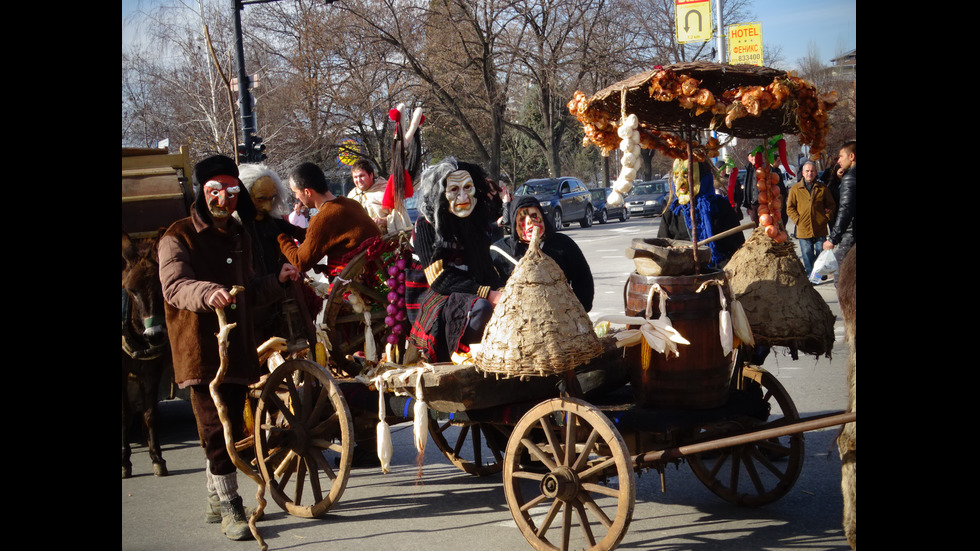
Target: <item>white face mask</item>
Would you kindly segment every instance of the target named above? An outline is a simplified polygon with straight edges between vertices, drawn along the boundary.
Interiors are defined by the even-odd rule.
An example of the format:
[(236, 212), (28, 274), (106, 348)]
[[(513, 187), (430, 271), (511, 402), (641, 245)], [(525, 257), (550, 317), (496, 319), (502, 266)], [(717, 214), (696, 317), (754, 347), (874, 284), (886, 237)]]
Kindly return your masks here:
[(451, 213), (461, 218), (465, 218), (471, 214), (475, 208), (477, 201), (475, 184), (467, 171), (463, 170), (459, 170), (449, 174), (447, 178), (447, 183), (445, 191), (445, 196), (449, 203), (449, 209)]

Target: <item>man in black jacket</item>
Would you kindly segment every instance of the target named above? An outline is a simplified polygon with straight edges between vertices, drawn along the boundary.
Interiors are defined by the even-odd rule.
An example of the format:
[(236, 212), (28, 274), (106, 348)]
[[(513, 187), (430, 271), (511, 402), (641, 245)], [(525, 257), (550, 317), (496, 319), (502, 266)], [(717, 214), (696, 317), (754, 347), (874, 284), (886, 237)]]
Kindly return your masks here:
[(839, 153), (838, 163), (844, 172), (841, 180), (840, 191), (840, 197), (837, 215), (830, 229), (829, 239), (823, 243), (823, 250), (833, 250), (838, 263), (842, 263), (844, 258), (849, 250), (856, 242), (856, 140), (845, 142)]

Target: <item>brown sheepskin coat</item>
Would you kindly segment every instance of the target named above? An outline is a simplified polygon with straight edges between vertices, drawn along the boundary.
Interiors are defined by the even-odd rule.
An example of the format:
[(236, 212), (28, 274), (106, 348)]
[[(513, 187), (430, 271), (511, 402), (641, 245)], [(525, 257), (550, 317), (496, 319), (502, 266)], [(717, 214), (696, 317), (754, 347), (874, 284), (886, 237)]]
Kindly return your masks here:
[(180, 220), (171, 225), (159, 242), (159, 270), (164, 293), (166, 320), (172, 348), (175, 380), (179, 387), (211, 383), (220, 364), (217, 336), (218, 328), (217, 314), (205, 301), (215, 290), (240, 285), (245, 288), (244, 295), (237, 295), (235, 308), (225, 308), (227, 323), (238, 323), (229, 335), (229, 369), (224, 381), (228, 383), (250, 384), (257, 381), (260, 373), (252, 313), (252, 308), (285, 298), (285, 287), (279, 283), (277, 274), (255, 277), (249, 235), (236, 220), (230, 218), (228, 233), (221, 233), (203, 219), (197, 210), (192, 210), (191, 216)]

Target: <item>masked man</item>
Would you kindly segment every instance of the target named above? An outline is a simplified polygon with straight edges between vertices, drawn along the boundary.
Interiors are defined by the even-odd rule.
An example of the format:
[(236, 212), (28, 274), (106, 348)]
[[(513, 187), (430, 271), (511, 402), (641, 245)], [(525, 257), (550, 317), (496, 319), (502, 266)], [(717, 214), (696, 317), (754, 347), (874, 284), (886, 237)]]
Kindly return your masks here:
[[(288, 215), (286, 200), (291, 199), (292, 193), (275, 171), (262, 164), (244, 164), (239, 167), (239, 176), (255, 206), (255, 217), (251, 224), (246, 223), (245, 227), (249, 230), (253, 245), (253, 259), (256, 265), (256, 271), (261, 275), (278, 273), (282, 265), (289, 262), (281, 252), (277, 236), (282, 232), (297, 240), (302, 240), (306, 234), (302, 229), (288, 222), (284, 217)], [(283, 303), (277, 302), (265, 308), (253, 310), (253, 315), (257, 324), (257, 338), (260, 343), (273, 336), (286, 337), (286, 329), (283, 317)], [(317, 306), (311, 303), (309, 307), (315, 311)], [(312, 298), (307, 298), (308, 302), (314, 302)], [(240, 218), (240, 213), (236, 213), (236, 217)]]
[(508, 280), (517, 263), (526, 253), (534, 228), (538, 228), (542, 236), (542, 251), (554, 260), (560, 266), (574, 293), (587, 312), (591, 310), (594, 297), (594, 283), (591, 270), (585, 257), (578, 245), (567, 235), (556, 232), (553, 224), (547, 221), (539, 202), (534, 196), (522, 195), (514, 198), (512, 202), (510, 219), (514, 221), (510, 228), (510, 235), (498, 240), (491, 248), (490, 253), (497, 271)]
[[(694, 208), (699, 242), (739, 225), (738, 216), (725, 196), (718, 195), (713, 192), (713, 175), (707, 162), (694, 163), (694, 176), (690, 178), (693, 198), (683, 202), (677, 191), (678, 167), (683, 167), (686, 174), (687, 161), (675, 161), (675, 172), (671, 182), (674, 198), (668, 208), (663, 214), (658, 232), (658, 237), (686, 241), (691, 241), (691, 209)], [(743, 245), (745, 240), (741, 232), (707, 244), (711, 252), (711, 267), (723, 268), (738, 249)]]
[(480, 341), (485, 326), (499, 297), (503, 282), (495, 269), (489, 253), (490, 208), (484, 199), (488, 192), (486, 175), (481, 168), (450, 157), (426, 170), (421, 176), (417, 191), (419, 215), (413, 234), (414, 251), (418, 259), (417, 270), (409, 274), (406, 297), (413, 325), (409, 340), (428, 362), (450, 362), (453, 352), (469, 352), (469, 345)]
[[(159, 242), (159, 272), (164, 294), (166, 319), (173, 355), (174, 376), (179, 388), (191, 388), (191, 403), (205, 450), (205, 469), (208, 493), (206, 522), (221, 523), (224, 534), (233, 541), (252, 538), (247, 516), (238, 492), (237, 469), (226, 449), (222, 425), (208, 387), (222, 361), (216, 336), (219, 331), (216, 309), (224, 308), (228, 322), (237, 324), (230, 334), (227, 352), (228, 371), (218, 391), (224, 404), (233, 412), (243, 412), (247, 386), (260, 378), (252, 310), (286, 297), (286, 287), (299, 276), (298, 270), (290, 264), (283, 264), (277, 273), (259, 275), (253, 263), (253, 244), (249, 233), (243, 226), (254, 219), (255, 208), (247, 191), (238, 177), (238, 168), (231, 158), (213, 155), (194, 166), (194, 184), (200, 188), (189, 216), (172, 224)], [(243, 435), (244, 416), (232, 414), (233, 434)], [(236, 284), (245, 287), (244, 293), (234, 296), (229, 292)], [(242, 222), (231, 215), (237, 211)]]

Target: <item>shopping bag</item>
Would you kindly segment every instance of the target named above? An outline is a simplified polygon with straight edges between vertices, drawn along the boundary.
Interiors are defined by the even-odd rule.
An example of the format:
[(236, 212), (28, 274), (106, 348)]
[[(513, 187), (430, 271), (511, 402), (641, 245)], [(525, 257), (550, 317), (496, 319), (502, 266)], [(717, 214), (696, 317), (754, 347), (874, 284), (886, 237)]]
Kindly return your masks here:
[(823, 250), (818, 256), (814, 263), (812, 271), (809, 278), (812, 283), (817, 283), (821, 281), (824, 276), (828, 276), (838, 271), (838, 264), (835, 256), (832, 250)]

